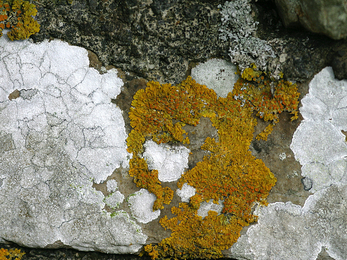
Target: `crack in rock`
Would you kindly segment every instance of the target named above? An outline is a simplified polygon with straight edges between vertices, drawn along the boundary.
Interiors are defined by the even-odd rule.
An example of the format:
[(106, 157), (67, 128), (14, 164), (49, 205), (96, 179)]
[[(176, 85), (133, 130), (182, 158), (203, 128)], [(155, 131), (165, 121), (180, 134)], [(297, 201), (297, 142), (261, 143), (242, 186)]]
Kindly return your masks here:
[[(3, 36), (0, 40), (0, 79), (1, 83), (0, 94), (0, 170), (0, 206), (4, 209), (0, 213), (0, 242), (10, 241), (30, 247), (38, 247), (66, 245), (81, 250), (95, 250), (110, 253), (135, 253), (145, 244), (147, 236), (143, 234), (140, 227), (126, 212), (119, 210), (111, 214), (103, 209), (105, 205), (105, 196), (93, 187), (93, 183), (101, 183), (119, 167), (127, 167), (129, 155), (126, 150), (126, 133), (121, 111), (118, 107), (111, 103), (111, 98), (115, 98), (120, 93), (123, 82), (117, 75), (117, 71), (113, 69), (102, 75), (89, 66), (88, 54), (86, 50), (57, 40), (35, 44), (28, 41), (11, 42)], [(122, 203), (124, 196), (118, 191), (117, 198), (106, 202), (113, 204)]]

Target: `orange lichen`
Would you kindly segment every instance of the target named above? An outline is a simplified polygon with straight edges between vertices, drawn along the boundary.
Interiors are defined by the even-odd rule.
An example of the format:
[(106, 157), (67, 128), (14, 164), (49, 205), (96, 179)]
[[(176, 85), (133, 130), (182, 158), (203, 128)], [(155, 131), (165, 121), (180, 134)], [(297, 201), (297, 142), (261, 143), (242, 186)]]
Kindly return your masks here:
[(134, 181), (137, 186), (146, 189), (150, 192), (156, 195), (156, 200), (153, 207), (154, 210), (163, 208), (163, 203), (168, 204), (171, 202), (173, 196), (173, 192), (170, 188), (166, 187), (165, 188), (161, 186), (161, 183), (158, 178), (158, 171), (156, 170), (149, 171), (146, 161), (142, 158), (136, 157), (130, 160), (130, 166), (129, 175), (134, 177)]
[[(277, 96), (271, 97), (271, 83), (266, 75), (253, 69), (246, 69), (241, 78), (235, 85), (233, 92), (228, 94), (227, 98), (218, 98), (213, 90), (197, 83), (190, 77), (177, 86), (166, 84), (161, 85), (157, 82), (149, 82), (146, 89), (138, 91), (135, 95), (129, 115), (133, 129), (127, 138), (128, 151), (134, 154), (130, 162), (130, 173), (138, 187), (146, 188), (157, 196), (153, 209), (163, 208), (163, 203), (169, 204), (172, 197), (171, 189), (162, 187), (156, 170), (149, 171), (146, 161), (142, 157), (144, 143), (146, 139), (153, 139), (156, 143), (178, 142), (189, 143), (189, 139), (182, 127), (186, 124), (197, 126), (201, 117), (208, 117), (218, 132), (218, 140), (208, 137), (201, 148), (210, 152), (195, 167), (184, 173), (178, 182), (179, 189), (185, 182), (196, 189), (196, 194), (191, 198), (189, 203), (180, 203), (179, 207), (173, 207), (171, 212), (177, 216), (170, 219), (166, 217), (160, 220), (162, 226), (172, 231), (171, 237), (164, 239), (157, 245), (146, 245), (145, 250), (153, 259), (160, 258), (217, 258), (222, 256), (221, 250), (227, 249), (237, 241), (242, 228), (257, 220), (257, 216), (252, 214), (252, 209), (256, 203), (266, 205), (266, 198), (277, 180), (261, 160), (255, 158), (248, 149), (253, 138), (254, 126), (258, 123), (252, 115), (255, 110), (265, 121), (273, 121), (260, 137), (265, 138), (271, 131), (273, 126), (278, 120), (278, 112), (289, 111), (296, 116), (297, 112), (294, 108), (297, 104), (298, 93), (291, 83), (282, 81), (274, 93)], [(211, 211), (205, 219), (196, 214), (201, 202), (211, 200), (216, 203), (223, 202), (223, 210), (221, 215)], [(284, 108), (272, 107), (276, 103)]]
[[(143, 144), (147, 138), (152, 138), (156, 143), (179, 142), (189, 143), (189, 139), (185, 136), (186, 134), (182, 127), (186, 124), (197, 125), (201, 117), (208, 107), (205, 103), (210, 104), (212, 99), (217, 97), (214, 91), (195, 83), (185, 82), (178, 86), (172, 86), (168, 84), (161, 85), (157, 82), (148, 82), (146, 90), (139, 90), (134, 96), (129, 114), (131, 125), (133, 129), (130, 133), (127, 139), (128, 151), (133, 153), (133, 157), (130, 161), (130, 174), (134, 179), (138, 187), (145, 188), (156, 195), (157, 199), (154, 205), (154, 210), (163, 208), (163, 203), (170, 204), (174, 192), (168, 187), (162, 188), (157, 176), (157, 171), (149, 171), (146, 162), (140, 157), (143, 150)], [(174, 120), (180, 120), (174, 123)]]
[(36, 6), (28, 1), (20, 0), (0, 0), (0, 38), (2, 35), (2, 29), (7, 28), (12, 30), (6, 35), (11, 41), (16, 40), (23, 40), (28, 38), (33, 34), (39, 32), (40, 26), (36, 20), (32, 17), (35, 16), (37, 12)]
[[(300, 93), (298, 93), (296, 84), (286, 81), (282, 79), (276, 80), (268, 76), (265, 72), (257, 71), (254, 65), (253, 68), (249, 68), (245, 69), (240, 78), (234, 86), (235, 97), (243, 101), (246, 107), (250, 107), (257, 112), (257, 115), (265, 121), (272, 121), (274, 126), (279, 120), (279, 114), (285, 111), (289, 112), (293, 115), (291, 119), (292, 120), (298, 119), (298, 108), (299, 100), (298, 100)], [(262, 134), (256, 139), (263, 139), (268, 137), (266, 136), (272, 132), (271, 126), (264, 130), (268, 132)]]
[(271, 135), (271, 133), (273, 129), (273, 124), (269, 124), (261, 133), (257, 135), (256, 139), (258, 140), (262, 140), (267, 141), (267, 138), (270, 133)]
[(242, 227), (238, 222), (237, 218), (233, 216), (228, 217), (222, 214), (220, 215), (213, 211), (209, 211), (207, 216), (203, 218), (197, 215), (197, 210), (190, 207), (185, 203), (181, 203), (179, 208), (173, 207), (170, 211), (178, 216), (169, 220), (166, 216), (160, 220), (160, 222), (164, 228), (172, 230), (172, 234), (171, 237), (164, 239), (157, 246), (149, 245), (145, 246), (145, 251), (154, 259), (158, 258), (160, 259), (169, 257), (174, 259), (181, 258), (185, 259), (188, 258), (198, 258), (202, 259), (211, 258), (217, 258), (222, 257), (221, 250), (224, 250), (230, 247), (230, 245), (236, 242)]
[(23, 256), (25, 254), (23, 251), (22, 253), (20, 249), (9, 249), (0, 248), (0, 260), (20, 260)]

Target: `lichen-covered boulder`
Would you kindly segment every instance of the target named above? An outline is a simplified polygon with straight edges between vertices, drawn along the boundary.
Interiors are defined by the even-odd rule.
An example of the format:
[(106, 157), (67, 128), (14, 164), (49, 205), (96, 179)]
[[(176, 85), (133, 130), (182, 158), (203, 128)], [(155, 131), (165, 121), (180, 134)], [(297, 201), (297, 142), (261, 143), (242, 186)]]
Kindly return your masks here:
[(147, 236), (143, 234), (141, 228), (128, 213), (117, 207), (125, 198), (117, 189), (117, 183), (113, 180), (107, 180), (108, 197), (92, 186), (105, 181), (115, 169), (128, 164), (128, 155), (125, 141), (126, 135), (121, 110), (109, 100), (119, 94), (123, 83), (117, 76), (117, 70), (111, 70), (102, 75), (94, 69), (90, 68), (86, 49), (74, 47), (58, 40), (33, 44), (28, 41), (10, 42), (5, 35), (0, 40), (0, 123), (0, 207), (0, 242), (10, 241), (30, 247), (56, 247), (67, 246), (81, 250), (93, 250), (114, 253), (136, 253), (146, 242)]
[(300, 24), (308, 30), (312, 32), (326, 35), (336, 40), (344, 38), (347, 36), (347, 8), (345, 0), (275, 0), (279, 13), (285, 26), (290, 27), (296, 26)]
[(308, 259), (315, 260), (320, 252), (325, 251), (334, 260), (342, 260), (347, 258), (347, 248), (341, 245), (346, 245), (347, 220), (345, 212), (347, 208), (346, 198), (347, 178), (347, 143), (345, 134), (347, 129), (347, 81), (340, 81), (335, 79), (331, 67), (327, 67), (315, 76), (309, 85), (309, 93), (302, 100), (303, 105), (300, 110), (304, 119), (294, 134), (291, 147), (297, 160), (301, 163), (303, 180), (310, 184), (307, 188), (313, 193), (306, 201), (302, 207), (289, 202), (285, 203), (281, 202), (271, 203), (268, 207), (255, 210), (259, 216), (258, 223), (248, 229), (245, 235), (241, 236), (237, 243), (232, 246), (230, 256), (240, 259)]

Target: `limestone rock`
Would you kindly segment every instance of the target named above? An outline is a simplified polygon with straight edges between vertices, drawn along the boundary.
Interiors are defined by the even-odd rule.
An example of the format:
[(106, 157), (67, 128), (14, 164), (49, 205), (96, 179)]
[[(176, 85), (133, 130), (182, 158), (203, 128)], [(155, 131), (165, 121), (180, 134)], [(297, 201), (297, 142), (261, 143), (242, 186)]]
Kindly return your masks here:
[(283, 22), (286, 27), (292, 27), (300, 24), (308, 30), (315, 33), (323, 34), (337, 40), (347, 37), (347, 8), (346, 1), (342, 0), (275, 0), (278, 10)]
[(310, 259), (315, 260), (322, 250), (335, 260), (342, 260), (347, 258), (347, 249), (341, 245), (346, 244), (347, 221), (345, 212), (347, 208), (346, 198), (347, 178), (347, 143), (341, 131), (347, 131), (347, 82), (335, 79), (331, 67), (327, 67), (314, 77), (309, 86), (309, 93), (302, 100), (303, 105), (300, 111), (304, 118), (293, 137), (291, 147), (297, 160), (302, 164), (302, 176), (309, 177), (313, 185), (310, 190), (313, 194), (307, 199), (303, 207), (289, 202), (285, 203), (279, 202), (272, 203), (265, 207), (256, 209), (259, 218), (258, 223), (249, 228), (245, 234), (231, 247), (230, 256), (242, 259)]
[(335, 77), (338, 79), (342, 80), (343, 79), (347, 79), (347, 48), (343, 46), (339, 48), (338, 48), (335, 53), (332, 60), (331, 65), (333, 69)]
[[(11, 42), (3, 36), (0, 40), (1, 57), (0, 66), (1, 77), (0, 96), (0, 203), (2, 209), (0, 213), (0, 242), (10, 241), (30, 247), (56, 247), (67, 246), (81, 250), (93, 250), (114, 253), (136, 253), (146, 242), (147, 237), (128, 213), (116, 207), (124, 201), (124, 197), (118, 190), (115, 179), (107, 185), (111, 196), (106, 198), (102, 192), (95, 189), (93, 185), (105, 181), (114, 169), (128, 164), (128, 155), (125, 142), (126, 135), (121, 110), (109, 101), (119, 94), (123, 83), (117, 76), (117, 70), (111, 70), (102, 75), (94, 69), (90, 68), (86, 50), (78, 47), (74, 47), (58, 40), (33, 44), (28, 41)], [(15, 89), (20, 92), (17, 98), (10, 98)], [(105, 210), (106, 204), (114, 210)]]

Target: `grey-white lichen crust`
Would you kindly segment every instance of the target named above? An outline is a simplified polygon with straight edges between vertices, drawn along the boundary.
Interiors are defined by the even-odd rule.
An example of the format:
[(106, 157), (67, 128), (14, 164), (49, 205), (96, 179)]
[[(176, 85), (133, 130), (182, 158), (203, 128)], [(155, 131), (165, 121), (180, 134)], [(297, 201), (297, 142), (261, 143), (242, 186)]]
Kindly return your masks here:
[[(117, 70), (112, 70), (102, 75), (90, 67), (86, 50), (57, 40), (33, 44), (28, 41), (9, 42), (6, 37), (0, 37), (0, 207), (0, 242), (9, 241), (32, 247), (44, 247), (59, 241), (66, 245), (82, 250), (96, 250), (112, 253), (135, 253), (145, 244), (147, 236), (142, 233), (140, 228), (126, 212), (120, 211), (112, 215), (104, 210), (104, 195), (92, 187), (93, 183), (103, 182), (119, 166), (128, 167), (128, 155), (125, 141), (126, 135), (121, 110), (109, 100), (119, 94), (123, 83), (117, 76)], [(20, 97), (8, 99), (9, 95), (17, 89)], [(122, 194), (118, 194), (118, 202), (122, 201)]]
[(228, 41), (231, 43), (231, 47), (229, 51), (229, 55), (232, 63), (239, 65), (240, 70), (242, 71), (252, 63), (256, 65), (260, 69), (264, 71), (267, 67), (268, 60), (276, 57), (272, 47), (264, 40), (259, 39), (256, 35), (258, 22), (254, 21), (252, 14), (252, 8), (251, 10), (250, 0), (234, 0), (232, 1), (226, 1), (223, 5), (219, 5), (218, 8), (221, 8), (221, 16), (220, 39), (224, 41)]
[(224, 60), (218, 59), (210, 59), (204, 63), (200, 64), (192, 69), (191, 74), (192, 78), (198, 83), (202, 85), (206, 85), (208, 88), (213, 89), (216, 93), (218, 97), (222, 97), (226, 98), (228, 94), (233, 91), (234, 84), (236, 83), (240, 76), (235, 73), (237, 71), (237, 67), (233, 64)]
[(309, 93), (302, 100), (300, 111), (304, 119), (294, 134), (291, 146), (295, 156), (302, 166), (302, 175), (313, 184), (310, 190), (313, 194), (306, 201), (303, 207), (289, 203), (276, 202), (267, 207), (259, 208), (255, 212), (259, 217), (258, 223), (248, 229), (247, 233), (241, 237), (231, 249), (231, 256), (243, 259), (290, 259), (315, 260), (321, 250), (325, 248), (327, 253), (336, 260), (347, 260), (347, 208), (347, 140), (340, 130), (347, 131), (347, 80), (340, 81), (335, 79), (331, 68), (327, 67), (315, 76), (309, 85)]

